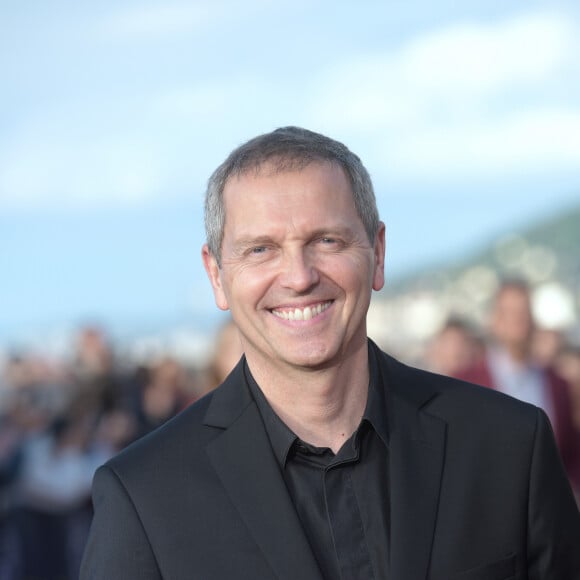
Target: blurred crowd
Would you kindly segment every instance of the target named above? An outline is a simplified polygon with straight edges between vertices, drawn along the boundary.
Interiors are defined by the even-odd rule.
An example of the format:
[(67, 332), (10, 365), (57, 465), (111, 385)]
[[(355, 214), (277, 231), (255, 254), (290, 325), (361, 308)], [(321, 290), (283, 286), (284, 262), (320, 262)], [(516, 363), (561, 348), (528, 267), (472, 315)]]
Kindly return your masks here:
[(78, 333), (70, 360), (48, 360), (40, 354), (24, 353), (10, 355), (0, 371), (0, 580), (67, 580), (77, 578), (81, 559), (92, 516), (90, 495), (92, 478), (96, 468), (131, 442), (147, 434), (220, 383), (241, 356), (241, 348), (235, 327), (229, 322), (218, 333), (213, 356), (200, 369), (168, 356), (160, 356), (143, 364), (130, 364), (118, 356), (104, 331), (95, 327), (82, 328)]
[[(230, 321), (218, 332), (213, 355), (200, 368), (168, 356), (159, 356), (142, 364), (131, 364), (117, 353), (103, 330), (92, 326), (79, 329), (70, 360), (48, 360), (34, 353), (11, 353), (0, 370), (0, 580), (63, 580), (76, 578), (91, 519), (90, 487), (94, 470), (129, 443), (155, 429), (185, 407), (218, 385), (240, 357), (241, 348), (236, 329)], [(564, 332), (535, 327), (530, 304), (530, 289), (523, 283), (515, 280), (502, 285), (490, 307), (487, 327), (476, 327), (463, 318), (451, 317), (425, 347), (420, 366), (439, 373), (462, 378), (505, 392), (543, 408), (551, 420), (564, 463), (576, 493), (580, 493), (580, 346), (569, 343)]]

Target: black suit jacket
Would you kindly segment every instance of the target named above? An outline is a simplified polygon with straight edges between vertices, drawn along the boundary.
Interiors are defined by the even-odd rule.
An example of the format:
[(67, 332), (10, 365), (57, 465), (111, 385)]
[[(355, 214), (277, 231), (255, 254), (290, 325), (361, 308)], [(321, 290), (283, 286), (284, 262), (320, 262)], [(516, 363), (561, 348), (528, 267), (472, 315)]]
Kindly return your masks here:
[[(390, 488), (391, 510), (390, 580), (580, 580), (580, 517), (558, 455), (548, 421), (541, 410), (489, 390), (407, 367), (381, 352), (378, 359), (387, 391), (390, 432)], [(240, 363), (223, 385), (155, 432), (137, 442), (98, 470), (93, 489), (95, 516), (82, 567), (81, 580), (244, 580), (321, 580), (320, 572), (284, 483), (257, 408), (246, 387)]]

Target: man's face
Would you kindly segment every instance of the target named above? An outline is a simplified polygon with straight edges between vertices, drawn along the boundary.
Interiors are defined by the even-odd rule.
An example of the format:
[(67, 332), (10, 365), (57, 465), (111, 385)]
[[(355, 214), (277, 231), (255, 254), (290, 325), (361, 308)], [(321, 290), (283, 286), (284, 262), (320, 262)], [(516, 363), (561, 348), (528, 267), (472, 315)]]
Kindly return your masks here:
[(226, 219), (222, 247), (222, 265), (219, 269), (215, 259), (204, 246), (203, 257), (218, 307), (224, 310), (229, 309), (240, 331), (245, 352), (249, 361), (271, 369), (273, 364), (279, 369), (294, 367), (320, 368), (337, 363), (366, 345), (366, 317), (372, 289), (379, 290), (384, 284), (384, 227), (383, 223), (373, 245), (369, 242), (365, 229), (356, 211), (349, 181), (340, 167), (327, 163), (314, 163), (298, 171), (275, 173), (267, 165), (258, 174), (251, 172), (228, 181), (224, 190), (224, 199)]
[(533, 323), (530, 300), (528, 293), (523, 289), (515, 287), (507, 287), (500, 292), (496, 299), (492, 314), (492, 333), (497, 340), (507, 348), (514, 347), (521, 347), (527, 344), (531, 337), (533, 329)]

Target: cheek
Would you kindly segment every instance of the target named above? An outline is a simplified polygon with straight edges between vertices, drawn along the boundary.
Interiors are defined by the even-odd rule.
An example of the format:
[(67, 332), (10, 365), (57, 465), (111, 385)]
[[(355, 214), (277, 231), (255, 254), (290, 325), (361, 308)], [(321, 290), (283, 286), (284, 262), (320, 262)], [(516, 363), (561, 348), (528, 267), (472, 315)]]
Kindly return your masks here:
[(347, 263), (343, 263), (341, 268), (336, 270), (342, 274), (340, 277), (343, 282), (343, 287), (347, 290), (354, 290), (365, 293), (368, 290), (375, 287), (378, 283), (382, 281), (382, 270), (376, 267), (373, 260), (369, 259), (368, 256), (357, 256), (350, 259)]
[(269, 285), (267, 273), (258, 268), (249, 269), (245, 268), (243, 269), (237, 269), (230, 274), (226, 283), (225, 289), (225, 294), (231, 307), (243, 309), (248, 307), (253, 308), (262, 298), (266, 293)]

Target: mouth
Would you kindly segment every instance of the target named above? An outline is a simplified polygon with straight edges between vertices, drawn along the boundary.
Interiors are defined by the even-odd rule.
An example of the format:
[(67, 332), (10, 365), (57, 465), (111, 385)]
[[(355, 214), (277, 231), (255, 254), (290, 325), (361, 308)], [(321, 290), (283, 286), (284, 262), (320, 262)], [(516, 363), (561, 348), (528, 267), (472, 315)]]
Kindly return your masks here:
[(284, 320), (297, 321), (305, 321), (313, 319), (329, 308), (333, 301), (329, 300), (324, 302), (299, 308), (276, 308), (271, 310), (272, 314)]

